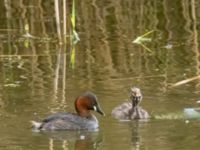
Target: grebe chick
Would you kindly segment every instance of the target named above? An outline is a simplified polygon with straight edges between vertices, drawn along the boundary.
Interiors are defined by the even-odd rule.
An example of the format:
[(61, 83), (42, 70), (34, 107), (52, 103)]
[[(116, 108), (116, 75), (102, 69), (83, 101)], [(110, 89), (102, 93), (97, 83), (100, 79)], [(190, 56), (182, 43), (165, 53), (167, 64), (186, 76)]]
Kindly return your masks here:
[(141, 107), (139, 105), (142, 100), (142, 96), (140, 88), (134, 87), (132, 89), (131, 87), (131, 92), (130, 101), (122, 103), (122, 104), (114, 108), (111, 113), (114, 118), (121, 120), (125, 120), (142, 119), (146, 119), (150, 118), (148, 112)]

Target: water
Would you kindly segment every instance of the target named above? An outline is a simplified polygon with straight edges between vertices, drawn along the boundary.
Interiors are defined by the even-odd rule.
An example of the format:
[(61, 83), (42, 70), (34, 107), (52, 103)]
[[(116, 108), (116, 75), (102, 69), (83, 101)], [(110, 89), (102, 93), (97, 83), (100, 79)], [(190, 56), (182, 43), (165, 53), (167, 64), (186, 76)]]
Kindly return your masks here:
[[(0, 1), (0, 50), (0, 149), (5, 150), (48, 149), (52, 150), (81, 149), (100, 149), (104, 150), (111, 149), (128, 149), (145, 150), (160, 149), (164, 150), (179, 149), (183, 150), (196, 149), (200, 146), (199, 141), (199, 134), (200, 123), (199, 119), (183, 118), (185, 108), (198, 108), (199, 92), (199, 79), (170, 89), (169, 86), (178, 81), (199, 75), (199, 55), (198, 24), (199, 16), (197, 12), (200, 5), (197, 1), (194, 8), (193, 2), (177, 1), (170, 2), (166, 1), (138, 1), (120, 0), (96, 1), (88, 0), (77, 3), (77, 16), (76, 29), (81, 40), (76, 45), (76, 61), (74, 70), (70, 68), (70, 48), (59, 45), (54, 13), (54, 1), (44, 1), (40, 2), (29, 0), (28, 2), (20, 1), (21, 2)], [(30, 120), (40, 120), (49, 113), (61, 111), (74, 111), (74, 99), (81, 93), (88, 90), (95, 92), (106, 115), (103, 117), (94, 112), (100, 123), (100, 128), (98, 132), (86, 132), (82, 131), (74, 132), (69, 131), (63, 132), (49, 132), (39, 133), (31, 131)], [(122, 122), (114, 119), (110, 114), (112, 109), (129, 98), (130, 89), (134, 85), (140, 87), (144, 96), (141, 106), (157, 119), (152, 119), (147, 122), (130, 121)], [(152, 52), (139, 45), (131, 43), (137, 37), (151, 30), (155, 31), (149, 35), (152, 41), (144, 43)], [(25, 24), (29, 24), (29, 32), (35, 38), (26, 38)], [(68, 3), (68, 12), (72, 3)]]

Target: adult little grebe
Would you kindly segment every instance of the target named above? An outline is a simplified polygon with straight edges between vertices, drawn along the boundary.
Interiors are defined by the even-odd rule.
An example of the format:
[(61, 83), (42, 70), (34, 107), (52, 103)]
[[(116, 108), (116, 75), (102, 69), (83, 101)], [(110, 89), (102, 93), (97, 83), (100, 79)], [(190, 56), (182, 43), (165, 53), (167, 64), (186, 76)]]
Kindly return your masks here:
[(51, 115), (46, 118), (41, 121), (43, 122), (38, 122), (32, 121), (33, 127), (33, 129), (40, 130), (94, 130), (98, 128), (99, 126), (98, 121), (95, 116), (90, 113), (90, 110), (93, 110), (101, 114), (102, 115), (104, 115), (104, 113), (101, 109), (98, 103), (97, 98), (92, 92), (86, 92), (78, 97), (75, 101), (75, 108), (77, 113), (64, 112), (51, 114)]
[(142, 96), (141, 92), (139, 88), (134, 87), (132, 88), (131, 89), (131, 93), (130, 100), (132, 101), (125, 102), (122, 104), (116, 107), (112, 110), (112, 116), (116, 118), (117, 119), (123, 120), (140, 119), (146, 119), (150, 118), (150, 117), (147, 111), (146, 111), (139, 106), (139, 104), (142, 100)]

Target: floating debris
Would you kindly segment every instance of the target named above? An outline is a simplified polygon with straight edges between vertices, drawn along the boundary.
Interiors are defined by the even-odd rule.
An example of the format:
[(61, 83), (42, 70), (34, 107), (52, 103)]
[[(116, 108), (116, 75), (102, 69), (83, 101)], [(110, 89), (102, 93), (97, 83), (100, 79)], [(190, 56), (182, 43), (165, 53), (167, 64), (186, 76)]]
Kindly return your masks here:
[(83, 140), (85, 139), (85, 136), (84, 135), (80, 135), (80, 139)]
[(193, 77), (177, 82), (175, 83), (170, 87), (174, 87), (182, 85), (195, 80), (200, 79), (200, 75), (197, 76)]
[(185, 120), (185, 122), (187, 125), (190, 121), (189, 120)]
[(173, 47), (173, 45), (168, 43), (168, 44), (163, 47), (166, 49), (172, 49)]
[(152, 118), (157, 119), (162, 119), (163, 121), (163, 119), (167, 120), (171, 120), (184, 119), (184, 114), (180, 113), (170, 113), (170, 114), (156, 115)]
[(11, 83), (9, 84), (4, 84), (4, 87), (15, 87), (13, 88), (18, 87), (21, 85), (15, 83)]
[(184, 114), (186, 118), (200, 118), (200, 108), (185, 108), (184, 110)]

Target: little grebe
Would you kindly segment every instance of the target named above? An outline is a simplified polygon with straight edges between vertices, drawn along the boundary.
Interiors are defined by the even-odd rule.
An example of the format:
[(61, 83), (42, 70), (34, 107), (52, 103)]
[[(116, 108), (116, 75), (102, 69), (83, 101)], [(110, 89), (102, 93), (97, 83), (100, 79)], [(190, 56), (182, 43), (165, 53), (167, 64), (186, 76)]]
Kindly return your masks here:
[(139, 104), (142, 100), (142, 96), (141, 92), (139, 88), (134, 87), (132, 88), (131, 89), (131, 93), (130, 100), (132, 101), (125, 102), (122, 104), (116, 107), (112, 110), (112, 116), (116, 118), (117, 119), (124, 120), (141, 119), (146, 119), (150, 118), (150, 117), (147, 111), (143, 109), (139, 105)]
[(104, 113), (101, 109), (98, 103), (97, 98), (92, 92), (86, 92), (78, 97), (75, 101), (75, 108), (77, 113), (64, 112), (51, 114), (51, 115), (46, 118), (41, 121), (43, 122), (38, 122), (32, 121), (33, 127), (33, 129), (38, 130), (94, 130), (98, 128), (99, 126), (98, 121), (95, 116), (90, 113), (90, 110), (93, 110), (101, 114), (102, 115), (104, 115)]

